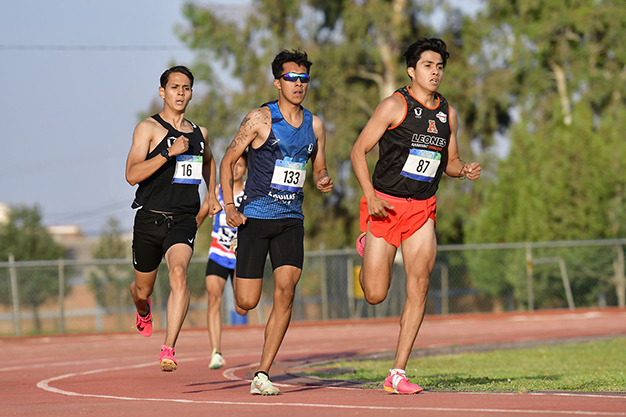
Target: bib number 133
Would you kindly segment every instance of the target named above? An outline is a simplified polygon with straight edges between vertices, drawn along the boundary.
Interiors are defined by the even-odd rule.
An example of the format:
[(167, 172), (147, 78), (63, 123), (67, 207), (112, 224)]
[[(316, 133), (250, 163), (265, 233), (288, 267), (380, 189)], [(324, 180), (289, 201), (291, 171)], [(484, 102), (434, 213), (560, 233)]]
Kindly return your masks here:
[(302, 190), (306, 177), (306, 163), (294, 162), (281, 160), (277, 160), (275, 166), (271, 182), (271, 187), (277, 189), (293, 192), (299, 192)]

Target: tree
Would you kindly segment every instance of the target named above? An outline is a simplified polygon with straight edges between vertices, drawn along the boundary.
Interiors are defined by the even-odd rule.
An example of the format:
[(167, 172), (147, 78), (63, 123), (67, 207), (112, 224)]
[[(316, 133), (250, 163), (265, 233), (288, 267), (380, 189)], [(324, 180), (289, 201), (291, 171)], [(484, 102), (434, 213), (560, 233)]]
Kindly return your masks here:
[[(55, 242), (52, 237), (41, 224), (41, 216), (39, 208), (35, 205), (31, 207), (20, 205), (11, 208), (8, 224), (0, 224), (0, 259), (8, 260), (9, 254), (13, 254), (16, 261), (46, 260), (57, 260), (65, 254), (65, 249)], [(36, 267), (27, 269), (18, 269), (18, 283), (20, 303), (30, 305), (33, 311), (35, 331), (38, 332), (42, 329), (39, 314), (39, 307), (48, 300), (59, 295), (59, 286), (58, 267)], [(0, 280), (0, 303), (10, 306), (12, 302), (8, 276)], [(69, 290), (69, 285), (65, 290)]]
[[(306, 246), (314, 248), (323, 241), (327, 248), (352, 246), (358, 233), (359, 201), (362, 193), (352, 173), (349, 156), (352, 145), (379, 102), (409, 81), (402, 55), (407, 46), (420, 37), (436, 34), (426, 19), (439, 1), (375, 0), (365, 2), (320, 0), (257, 0), (252, 2), (249, 13), (237, 21), (227, 19), (220, 11), (188, 3), (183, 11), (189, 26), (178, 30), (181, 38), (198, 55), (193, 72), (209, 86), (209, 92), (198, 100), (190, 113), (191, 117), (209, 128), (210, 135), (227, 142), (232, 138), (242, 117), (246, 112), (262, 103), (277, 98), (269, 68), (274, 55), (282, 49), (300, 49), (306, 51), (313, 62), (311, 86), (305, 106), (323, 119), (327, 130), (327, 164), (335, 185), (332, 196), (325, 197), (314, 191), (310, 180), (305, 185)], [(472, 192), (471, 186), (463, 186), (457, 182), (446, 182), (444, 186), (455, 189), (442, 196), (443, 203), (454, 207), (454, 213), (440, 221), (442, 242), (459, 243), (462, 236), (462, 220), (470, 199), (454, 197), (456, 193), (467, 195)], [(464, 75), (442, 91), (454, 104), (466, 94), (467, 77), (461, 69), (468, 68), (460, 51), (458, 29), (464, 17), (453, 13), (448, 22), (450, 29), (441, 35), (449, 35), (451, 49), (458, 57), (456, 75)], [(470, 160), (469, 139), (488, 141), (490, 137), (482, 126), (493, 121), (471, 117), (468, 110), (469, 134), (460, 148)], [(230, 71), (228, 85), (220, 83), (216, 69), (218, 65)], [(485, 114), (490, 115), (488, 103), (479, 108)]]
[[(626, 28), (626, 12), (621, 1), (605, 0), (591, 2), (579, 0), (511, 2), (503, 0), (490, 0), (484, 12), (464, 31), (475, 60), (485, 63), (479, 79), (492, 79), (496, 75), (511, 82), (494, 86), (500, 95), (507, 97), (507, 112), (514, 121), (508, 133), (511, 143), (511, 153), (499, 166), (496, 177), (480, 190), (480, 210), (465, 229), (468, 242), (502, 242), (609, 238), (623, 236), (626, 225), (622, 202), (626, 187), (626, 170), (620, 160), (626, 149), (621, 133), (626, 125), (624, 117), (626, 66), (626, 48), (620, 40)], [(520, 283), (518, 258), (502, 271), (486, 267), (485, 260), (473, 259), (476, 283), (491, 293), (499, 293)], [(591, 260), (600, 274), (610, 274), (614, 264), (610, 257), (600, 264), (595, 250), (588, 250), (567, 260), (576, 280), (588, 288), (604, 290), (609, 284), (589, 280), (585, 271)], [(554, 283), (558, 282), (558, 269), (551, 273)], [(516, 297), (521, 303), (525, 300), (518, 290)]]

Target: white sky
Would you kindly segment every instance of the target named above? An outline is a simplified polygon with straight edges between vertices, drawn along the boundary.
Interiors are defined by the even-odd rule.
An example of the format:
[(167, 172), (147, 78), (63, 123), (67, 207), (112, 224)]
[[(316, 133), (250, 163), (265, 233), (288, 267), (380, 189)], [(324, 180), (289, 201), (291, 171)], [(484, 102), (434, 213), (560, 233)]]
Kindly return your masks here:
[[(187, 51), (174, 34), (174, 25), (185, 24), (181, 14), (182, 0), (111, 0), (98, 2), (81, 0), (20, 0), (0, 2), (0, 79), (4, 81), (0, 105), (1, 125), (3, 129), (1, 152), (3, 162), (0, 166), (0, 201), (11, 205), (38, 204), (42, 212), (44, 225), (78, 224), (88, 236), (98, 234), (109, 216), (116, 216), (121, 222), (124, 232), (131, 232), (134, 213), (130, 207), (136, 188), (126, 183), (124, 174), (126, 158), (139, 113), (147, 110), (151, 102), (158, 99), (158, 84), (161, 73), (173, 63), (187, 65), (192, 64), (193, 54)], [(60, 50), (49, 46), (125, 47), (129, 46), (153, 48), (149, 50)], [(239, 5), (250, 0), (199, 0), (202, 4)]]

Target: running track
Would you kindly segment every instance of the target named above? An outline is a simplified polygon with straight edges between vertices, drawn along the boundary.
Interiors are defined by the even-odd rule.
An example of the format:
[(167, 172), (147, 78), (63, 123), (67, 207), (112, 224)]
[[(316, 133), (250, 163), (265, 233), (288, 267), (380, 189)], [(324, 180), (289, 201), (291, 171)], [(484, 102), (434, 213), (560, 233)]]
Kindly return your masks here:
[[(221, 370), (208, 371), (209, 342), (205, 330), (183, 330), (177, 346), (178, 372), (160, 373), (157, 360), (164, 333), (158, 331), (150, 338), (143, 338), (135, 333), (0, 339), (3, 360), (0, 366), (0, 384), (3, 394), (0, 406), (0, 416), (107, 416), (118, 415), (141, 416), (249, 416), (253, 415), (290, 416), (432, 416), (441, 417), (464, 416), (626, 416), (626, 395), (481, 394), (425, 392), (414, 396), (398, 396), (384, 391), (358, 388), (348, 383), (334, 386), (300, 376), (297, 371), (304, 363), (317, 362), (340, 356), (386, 355), (395, 348), (398, 326), (397, 320), (293, 324), (288, 332), (272, 372), (272, 380), (279, 384), (283, 394), (274, 398), (249, 395), (250, 373), (259, 358), (263, 337), (262, 327), (233, 327), (223, 329), (223, 352), (229, 364)], [(531, 314), (514, 314), (436, 317), (427, 316), (416, 342), (416, 348), (441, 348), (472, 345), (479, 348), (492, 344), (525, 345), (541, 342), (611, 336), (626, 336), (626, 309), (604, 309), (598, 310), (540, 312)], [(615, 364), (625, 369), (626, 364)]]

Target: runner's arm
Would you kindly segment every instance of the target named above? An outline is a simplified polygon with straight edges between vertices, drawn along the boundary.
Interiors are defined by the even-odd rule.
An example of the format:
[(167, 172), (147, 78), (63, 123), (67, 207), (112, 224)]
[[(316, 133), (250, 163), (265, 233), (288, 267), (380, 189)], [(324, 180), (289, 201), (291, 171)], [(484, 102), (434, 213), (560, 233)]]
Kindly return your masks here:
[(465, 177), (471, 180), (479, 178), (481, 171), (480, 164), (476, 162), (470, 163), (466, 163), (461, 160), (458, 153), (457, 133), (458, 129), (458, 119), (456, 110), (450, 106), (450, 110), (449, 115), (451, 132), (448, 150), (448, 163), (445, 170), (446, 174), (455, 178), (463, 178)]
[(231, 227), (236, 227), (246, 222), (245, 216), (237, 211), (234, 204), (234, 197), (233, 188), (234, 184), (233, 173), (233, 169), (236, 162), (243, 153), (259, 136), (260, 131), (271, 128), (271, 117), (266, 106), (252, 110), (244, 117), (236, 134), (222, 159), (220, 166), (220, 185), (221, 185), (227, 224)]
[[(206, 218), (209, 212), (209, 193), (207, 193), (199, 211), (198, 215), (196, 217), (197, 225), (198, 229)], [(215, 194), (217, 198), (217, 196), (219, 191), (217, 185), (215, 188)]]
[(208, 132), (206, 128), (200, 127), (205, 143), (203, 158), (202, 174), (207, 187), (208, 209), (208, 216), (212, 218), (214, 214), (218, 213), (222, 208), (218, 201), (215, 193), (216, 185), (216, 164), (209, 143), (208, 136)]
[(313, 164), (313, 178), (317, 188), (324, 193), (328, 193), (332, 190), (333, 182), (328, 173), (325, 157), (325, 129), (323, 123), (319, 117), (313, 115), (313, 128), (317, 141), (317, 146), (311, 157)]
[(386, 201), (377, 197), (372, 183), (366, 156), (380, 140), (388, 128), (397, 124), (402, 120), (405, 110), (405, 105), (403, 99), (394, 94), (381, 102), (377, 107), (374, 113), (360, 134), (353, 146), (350, 157), (355, 175), (364, 193), (367, 202), (368, 212), (371, 216), (380, 217), (387, 217), (386, 208), (393, 209), (393, 207)]

